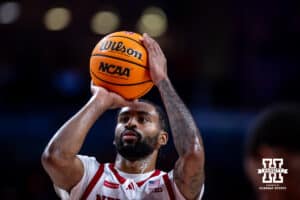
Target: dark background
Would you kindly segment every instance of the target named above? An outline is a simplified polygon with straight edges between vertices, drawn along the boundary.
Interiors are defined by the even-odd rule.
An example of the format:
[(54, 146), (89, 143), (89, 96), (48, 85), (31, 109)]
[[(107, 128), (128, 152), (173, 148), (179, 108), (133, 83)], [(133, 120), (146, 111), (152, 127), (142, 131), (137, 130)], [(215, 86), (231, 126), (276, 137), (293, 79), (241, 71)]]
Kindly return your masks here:
[[(119, 30), (137, 31), (135, 25), (143, 10), (149, 5), (161, 7), (168, 17), (168, 31), (162, 36), (155, 38), (161, 45), (168, 60), (168, 70), (170, 78), (181, 97), (191, 111), (202, 133), (206, 151), (206, 172), (205, 199), (254, 199), (253, 193), (243, 170), (243, 148), (248, 127), (259, 111), (272, 104), (286, 102), (294, 103), (300, 101), (299, 56), (300, 11), (299, 2), (288, 0), (253, 0), (239, 1), (235, 0), (225, 1), (216, 0), (206, 1), (173, 1), (169, 0), (157, 1), (70, 1), (51, 1), (25, 0), (19, 2), (21, 6), (21, 13), (17, 21), (11, 24), (0, 24), (0, 146), (2, 159), (1, 164), (2, 179), (0, 193), (1, 199), (57, 199), (50, 180), (41, 166), (40, 157), (45, 146), (57, 129), (86, 103), (90, 96), (89, 56), (94, 46), (104, 36), (94, 34), (90, 29), (89, 22), (94, 13), (109, 6), (118, 11), (121, 19)], [(112, 143), (115, 121), (115, 111), (109, 111), (97, 122), (89, 134), (81, 153), (96, 156), (101, 162), (113, 162), (115, 153)], [(71, 9), (72, 19), (68, 27), (61, 31), (48, 31), (43, 24), (43, 16), (48, 9), (59, 6)], [(163, 151), (159, 167), (170, 171), (177, 157), (172, 141)], [(145, 96), (160, 104), (159, 95), (155, 87)]]

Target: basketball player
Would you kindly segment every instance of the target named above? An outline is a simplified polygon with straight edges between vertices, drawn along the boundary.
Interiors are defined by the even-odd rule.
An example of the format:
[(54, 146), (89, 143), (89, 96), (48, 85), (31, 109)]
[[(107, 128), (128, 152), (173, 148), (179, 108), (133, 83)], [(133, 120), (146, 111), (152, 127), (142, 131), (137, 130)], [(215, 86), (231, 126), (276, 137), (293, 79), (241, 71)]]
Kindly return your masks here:
[[(250, 132), (248, 140), (245, 163), (245, 168), (256, 193), (257, 197), (254, 199), (263, 200), (300, 200), (300, 145), (299, 141), (300, 131), (300, 107), (295, 105), (279, 105), (277, 106), (273, 106), (262, 112), (255, 122)], [(275, 158), (283, 159), (281, 168), (278, 163), (277, 165), (272, 167), (287, 169), (287, 174), (282, 173), (282, 183), (269, 183), (269, 185), (280, 186), (271, 190), (263, 188), (267, 184), (263, 182), (263, 174), (258, 174), (258, 169), (263, 169), (262, 159), (264, 158), (277, 159)], [(268, 176), (271, 174), (266, 174), (266, 178), (270, 179), (269, 181), (275, 177), (278, 181), (279, 174)], [(265, 164), (268, 169), (270, 164)]]
[[(76, 114), (60, 128), (47, 145), (42, 156), (42, 164), (54, 183), (55, 190), (62, 199), (91, 199), (95, 200), (135, 199), (161, 200), (188, 199), (201, 199), (204, 189), (204, 150), (201, 135), (190, 113), (174, 89), (167, 75), (167, 64), (166, 59), (158, 43), (146, 34), (143, 34), (143, 42), (148, 52), (151, 78), (158, 89), (167, 112), (174, 140), (175, 146), (179, 156), (173, 170), (167, 173), (155, 169), (157, 157), (160, 147), (167, 144), (168, 135), (164, 118), (160, 109), (152, 103), (145, 101), (126, 101), (120, 96), (101, 87), (91, 84), (92, 96), (88, 103)], [(115, 131), (114, 144), (117, 150), (117, 154), (114, 164), (100, 163), (93, 157), (78, 155), (90, 128), (101, 115), (108, 109), (120, 108)]]

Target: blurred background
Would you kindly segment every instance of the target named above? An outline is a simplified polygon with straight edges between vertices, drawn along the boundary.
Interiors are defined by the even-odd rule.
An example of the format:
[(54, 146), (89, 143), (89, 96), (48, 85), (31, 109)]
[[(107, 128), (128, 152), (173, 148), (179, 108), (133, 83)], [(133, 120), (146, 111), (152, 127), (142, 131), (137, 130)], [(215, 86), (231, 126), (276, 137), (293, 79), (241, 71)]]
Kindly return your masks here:
[[(204, 199), (254, 199), (252, 190), (243, 170), (243, 158), (244, 144), (248, 127), (259, 111), (269, 105), (282, 102), (300, 102), (300, 61), (299, 57), (300, 9), (299, 2), (288, 0), (245, 0), (177, 1), (165, 0), (135, 1), (105, 0), (101, 1), (41, 0), (26, 0), (22, 1), (0, 1), (0, 134), (1, 166), (2, 178), (0, 190), (1, 199), (57, 199), (50, 180), (40, 164), (40, 157), (44, 148), (57, 129), (86, 103), (90, 96), (89, 57), (94, 46), (107, 33), (123, 30), (141, 33), (147, 32), (159, 42), (168, 60), (168, 73), (178, 93), (191, 111), (202, 133), (206, 151), (206, 180)], [(101, 162), (114, 162), (115, 150), (112, 143), (115, 123), (115, 111), (109, 111), (95, 125), (89, 134), (81, 153), (96, 156)], [(177, 157), (172, 141), (163, 151), (159, 168), (170, 171)], [(161, 104), (158, 91), (154, 87), (145, 97)]]

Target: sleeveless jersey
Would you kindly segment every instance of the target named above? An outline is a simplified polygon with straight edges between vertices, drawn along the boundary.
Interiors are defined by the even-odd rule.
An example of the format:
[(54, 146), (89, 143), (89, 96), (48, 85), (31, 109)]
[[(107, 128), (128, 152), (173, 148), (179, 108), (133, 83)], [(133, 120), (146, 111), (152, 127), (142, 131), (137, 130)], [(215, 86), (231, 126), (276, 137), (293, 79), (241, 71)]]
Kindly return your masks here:
[[(84, 166), (84, 175), (78, 184), (71, 190), (70, 194), (54, 185), (57, 194), (59, 195), (62, 200), (181, 200), (185, 199), (178, 189), (173, 178), (173, 170), (168, 173), (157, 170), (143, 174), (128, 174), (118, 171), (112, 163), (108, 163), (102, 164), (98, 163), (94, 157), (91, 157), (78, 155), (78, 157), (82, 162)], [(198, 199), (201, 200), (205, 186), (202, 186), (202, 189)]]

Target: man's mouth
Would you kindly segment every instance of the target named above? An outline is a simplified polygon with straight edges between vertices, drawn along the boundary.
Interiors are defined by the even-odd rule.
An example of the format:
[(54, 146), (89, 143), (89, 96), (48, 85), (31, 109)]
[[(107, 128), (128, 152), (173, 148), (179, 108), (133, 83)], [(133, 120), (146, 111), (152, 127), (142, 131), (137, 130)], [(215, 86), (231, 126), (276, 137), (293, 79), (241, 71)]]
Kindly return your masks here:
[(139, 135), (138, 134), (136, 131), (130, 130), (125, 130), (122, 134), (122, 136), (121, 136), (124, 141), (134, 141), (138, 140)]

